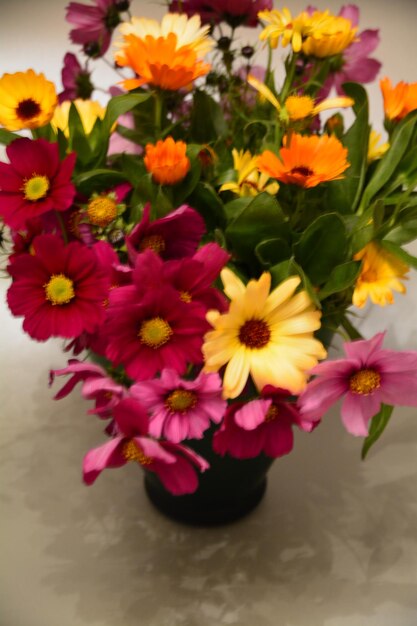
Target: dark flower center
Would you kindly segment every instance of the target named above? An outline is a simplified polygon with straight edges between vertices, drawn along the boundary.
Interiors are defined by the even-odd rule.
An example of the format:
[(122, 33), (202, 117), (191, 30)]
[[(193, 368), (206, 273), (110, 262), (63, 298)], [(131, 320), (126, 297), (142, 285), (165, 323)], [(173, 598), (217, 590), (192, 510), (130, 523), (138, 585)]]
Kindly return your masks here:
[(89, 72), (82, 71), (76, 76), (75, 80), (77, 91), (77, 97), (85, 100), (89, 99), (94, 89), (92, 82), (91, 84), (90, 76)]
[(105, 25), (108, 30), (112, 30), (117, 27), (121, 20), (120, 19), (118, 9), (113, 5), (114, 6), (110, 6), (108, 10), (104, 19), (104, 21)]
[(303, 176), (304, 177), (312, 176), (315, 173), (311, 169), (305, 166), (297, 166), (299, 167), (294, 167), (290, 172), (290, 174)]
[(241, 343), (252, 349), (259, 349), (268, 344), (271, 336), (270, 330), (266, 322), (262, 320), (252, 319), (245, 322), (241, 327), (239, 333), (239, 339)]
[(27, 120), (33, 118), (41, 112), (41, 108), (38, 102), (37, 102), (31, 98), (23, 100), (18, 104), (16, 111), (18, 117), (23, 120)]

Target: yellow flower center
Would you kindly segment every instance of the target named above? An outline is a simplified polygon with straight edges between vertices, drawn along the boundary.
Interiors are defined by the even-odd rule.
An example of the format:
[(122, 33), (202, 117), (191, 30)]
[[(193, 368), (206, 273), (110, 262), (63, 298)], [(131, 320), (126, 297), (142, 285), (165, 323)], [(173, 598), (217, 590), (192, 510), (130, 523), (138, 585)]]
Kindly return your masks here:
[(122, 450), (122, 454), (127, 461), (134, 461), (144, 466), (150, 465), (152, 462), (152, 458), (146, 456), (138, 446), (134, 440), (129, 440), (123, 445)]
[(113, 199), (107, 196), (101, 196), (90, 201), (87, 208), (87, 214), (91, 224), (101, 227), (105, 227), (113, 221), (117, 216), (117, 204)]
[(54, 305), (59, 305), (68, 304), (75, 296), (73, 281), (69, 278), (62, 274), (52, 275), (49, 282), (44, 285), (46, 298)]
[(166, 246), (165, 241), (161, 235), (156, 234), (154, 235), (145, 236), (142, 240), (139, 247), (140, 251), (142, 251), (146, 249), (150, 249), (156, 253), (159, 254), (164, 251)]
[(303, 119), (311, 115), (313, 111), (314, 107), (314, 102), (312, 98), (308, 96), (289, 96), (285, 102), (285, 108), (291, 120), (293, 121)]
[(19, 103), (16, 109), (16, 114), (21, 120), (26, 121), (36, 116), (41, 112), (41, 108), (38, 102), (37, 102), (31, 98), (27, 98), (19, 102)]
[(180, 298), (183, 302), (188, 303), (189, 303), (192, 301), (192, 297), (189, 292), (185, 291), (181, 291), (183, 292), (180, 292)]
[(169, 324), (163, 319), (159, 317), (156, 317), (142, 322), (138, 335), (141, 342), (151, 348), (157, 349), (166, 344), (172, 336), (173, 332)]
[(267, 345), (270, 339), (271, 335), (269, 327), (265, 321), (256, 319), (252, 319), (245, 322), (241, 327), (239, 333), (239, 339), (242, 344), (252, 349), (259, 349)]
[(24, 182), (23, 188), (24, 196), (26, 200), (35, 201), (44, 198), (47, 194), (50, 187), (49, 179), (45, 176), (40, 176), (35, 174), (29, 179)]
[(351, 391), (356, 394), (364, 395), (368, 395), (380, 387), (381, 377), (379, 373), (374, 370), (368, 369), (364, 369), (359, 371), (352, 375), (349, 382), (349, 386)]
[(197, 401), (197, 396), (195, 392), (189, 390), (181, 389), (176, 389), (167, 396), (165, 400), (165, 404), (168, 409), (173, 412), (185, 412), (189, 409), (195, 408)]
[(278, 418), (279, 414), (279, 410), (277, 406), (275, 404), (271, 404), (265, 416), (265, 422), (269, 422), (273, 421)]

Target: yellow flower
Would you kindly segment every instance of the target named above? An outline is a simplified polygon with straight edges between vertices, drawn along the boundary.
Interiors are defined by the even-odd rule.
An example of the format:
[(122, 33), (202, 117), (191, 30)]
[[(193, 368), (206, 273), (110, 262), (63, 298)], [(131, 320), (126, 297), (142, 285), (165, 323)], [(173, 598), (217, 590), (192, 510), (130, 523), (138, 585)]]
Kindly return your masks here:
[[(81, 119), (84, 130), (87, 135), (91, 132), (97, 119), (103, 119), (105, 114), (105, 109), (98, 101), (77, 99), (73, 101), (73, 102), (76, 107)], [(70, 107), (72, 103), (71, 101), (65, 101), (58, 106), (57, 106), (51, 122), (52, 125), (55, 130), (61, 129), (67, 138), (69, 135), (69, 131), (68, 124)]]
[(274, 195), (278, 192), (279, 186), (275, 181), (268, 184), (269, 179), (269, 175), (259, 172), (257, 165), (257, 157), (255, 157), (248, 151), (238, 151), (234, 148), (232, 152), (234, 163), (234, 167), (238, 176), (237, 182), (227, 182), (221, 186), (220, 191), (231, 191), (241, 196), (255, 196), (264, 191)]
[(269, 10), (258, 12), (259, 19), (268, 24), (259, 35), (261, 41), (269, 40), (269, 43), (272, 48), (276, 48), (281, 37), (282, 48), (291, 44), (295, 53), (301, 51), (303, 37), (307, 35), (309, 31), (308, 24), (308, 15), (305, 11), (296, 17), (292, 17), (291, 13), (288, 8), (284, 8), (281, 12), (275, 9), (268, 11)]
[(342, 53), (354, 40), (357, 32), (357, 28), (352, 26), (351, 21), (343, 17), (330, 15), (328, 11), (321, 12), (316, 10), (309, 18), (309, 35), (303, 42), (302, 51), (305, 55), (323, 58)]
[(344, 108), (354, 105), (354, 100), (348, 97), (343, 96), (326, 99), (317, 104), (310, 96), (306, 95), (299, 96), (297, 95), (289, 96), (285, 101), (283, 108), (273, 93), (267, 86), (252, 75), (249, 75), (247, 79), (249, 84), (259, 92), (261, 96), (270, 102), (278, 112), (282, 121), (287, 121), (296, 122), (306, 118), (314, 116), (323, 111), (335, 108)]
[(58, 102), (54, 84), (46, 79), (43, 73), (37, 74), (30, 68), (25, 72), (19, 72), (12, 74), (5, 73), (0, 79), (0, 125), (11, 131), (36, 128), (46, 125), (51, 119)]
[(389, 143), (385, 142), (380, 144), (381, 138), (381, 134), (372, 129), (370, 133), (368, 148), (368, 153), (367, 157), (368, 163), (381, 158), (385, 154), (389, 148)]
[(271, 277), (269, 272), (264, 272), (258, 280), (250, 280), (246, 287), (233, 272), (226, 268), (221, 273), (225, 293), (231, 299), (229, 311), (225, 315), (213, 310), (208, 312), (207, 319), (214, 329), (206, 334), (203, 349), (206, 372), (215, 372), (227, 364), (223, 382), (224, 398), (235, 398), (241, 393), (250, 374), (258, 390), (269, 384), (286, 389), (295, 394), (301, 393), (306, 384), (307, 372), (316, 365), (318, 360), (327, 357), (323, 345), (312, 335), (320, 326), (321, 311), (316, 310), (305, 290), (294, 293), (300, 283), (300, 277), (291, 277), (284, 281), (270, 293)]
[(148, 84), (172, 91), (188, 87), (199, 77), (207, 74), (211, 67), (209, 63), (205, 63), (200, 59), (214, 47), (214, 41), (209, 36), (210, 25), (201, 27), (200, 17), (196, 15), (190, 18), (183, 14), (168, 13), (163, 18), (160, 25), (156, 20), (143, 18), (132, 18), (131, 22), (123, 24), (120, 29), (124, 37), (124, 41), (119, 43), (120, 49), (115, 56), (117, 63), (122, 66), (130, 66), (135, 72), (138, 77), (123, 81), (123, 86), (129, 90)]
[(393, 303), (394, 299), (392, 289), (404, 294), (407, 290), (400, 280), (408, 278), (404, 275), (409, 271), (409, 267), (392, 254), (375, 242), (370, 242), (358, 253), (354, 257), (355, 260), (362, 260), (362, 269), (355, 286), (353, 297), (353, 304), (358, 307), (362, 308), (369, 297), (373, 303), (382, 306)]

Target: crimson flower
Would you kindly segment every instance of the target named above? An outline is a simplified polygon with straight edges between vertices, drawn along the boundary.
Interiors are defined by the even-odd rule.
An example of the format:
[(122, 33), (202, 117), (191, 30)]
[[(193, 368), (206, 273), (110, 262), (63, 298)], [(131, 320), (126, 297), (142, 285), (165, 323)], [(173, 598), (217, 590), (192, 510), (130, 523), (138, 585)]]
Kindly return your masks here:
[(294, 425), (308, 432), (312, 430), (316, 424), (312, 421), (303, 420), (295, 404), (288, 402), (290, 394), (284, 390), (268, 385), (262, 389), (261, 398), (245, 403), (238, 402), (230, 405), (220, 428), (215, 434), (213, 440), (213, 450), (222, 455), (228, 453), (232, 456), (239, 459), (254, 458), (262, 452), (273, 459), (289, 453), (293, 447), (294, 438), (292, 429)]
[(256, 27), (258, 24), (258, 11), (271, 10), (273, 6), (272, 0), (175, 0), (168, 5), (171, 12), (180, 12), (185, 13), (190, 17), (196, 14), (200, 15), (203, 25), (208, 23), (215, 24), (224, 21), (233, 27), (241, 26)]
[(79, 336), (83, 331), (94, 332), (104, 319), (105, 313), (104, 302), (108, 295), (109, 287), (108, 274), (100, 268), (96, 256), (93, 251), (77, 242), (73, 242), (65, 246), (59, 236), (46, 234), (36, 237), (32, 243), (33, 254), (20, 254), (8, 268), (13, 281), (7, 293), (7, 301), (13, 315), (24, 317), (23, 328), (32, 338), (43, 341), (53, 336), (71, 338)]
[(6, 153), (10, 163), (0, 162), (0, 215), (6, 224), (15, 230), (24, 229), (28, 220), (53, 210), (58, 211), (66, 211), (71, 205), (75, 195), (75, 187), (70, 181), (76, 158), (75, 152), (69, 155), (60, 162), (58, 144), (49, 142), (43, 139), (32, 140), (28, 138), (20, 138), (13, 141), (7, 148)]
[(123, 466), (130, 461), (135, 462), (146, 471), (156, 473), (164, 487), (174, 495), (181, 495), (195, 492), (198, 486), (197, 470), (201, 472), (206, 470), (209, 466), (207, 462), (193, 451), (185, 446), (167, 442), (158, 442), (146, 436), (148, 431), (148, 420), (146, 411), (136, 399), (128, 398), (121, 401), (114, 409), (114, 416), (118, 433), (108, 442), (97, 448), (91, 450), (86, 454), (83, 464), (83, 476), (87, 485), (91, 485), (105, 468), (114, 468)]

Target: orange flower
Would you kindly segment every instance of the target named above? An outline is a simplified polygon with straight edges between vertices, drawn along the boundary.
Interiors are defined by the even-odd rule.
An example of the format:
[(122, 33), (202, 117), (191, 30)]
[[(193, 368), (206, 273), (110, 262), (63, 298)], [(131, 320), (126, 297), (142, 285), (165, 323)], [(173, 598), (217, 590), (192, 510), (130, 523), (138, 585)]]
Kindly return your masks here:
[(181, 181), (186, 175), (190, 168), (190, 161), (186, 154), (186, 144), (181, 141), (175, 142), (172, 137), (168, 137), (164, 141), (160, 140), (155, 145), (151, 144), (147, 144), (145, 150), (144, 164), (148, 172), (152, 174), (153, 179), (156, 183), (168, 185), (173, 185)]
[(267, 149), (258, 158), (257, 165), (260, 170), (285, 183), (290, 183), (306, 188), (314, 187), (323, 182), (343, 178), (342, 174), (349, 166), (347, 159), (347, 150), (335, 136), (305, 136), (293, 133), (290, 138), (284, 136), (284, 145), (281, 149), (279, 157)]
[(208, 36), (208, 26), (202, 28), (199, 16), (188, 19), (185, 15), (167, 14), (160, 25), (156, 20), (138, 19), (133, 18), (131, 23), (124, 24), (121, 28), (124, 38), (121, 49), (115, 56), (117, 63), (122, 66), (129, 66), (135, 71), (137, 77), (123, 81), (123, 86), (129, 90), (139, 87), (145, 84), (157, 86), (163, 89), (175, 91), (189, 86), (198, 78), (208, 73), (211, 67), (208, 63), (203, 62), (199, 57), (209, 51), (214, 45)]
[(411, 83), (409, 84), (401, 81), (393, 88), (390, 79), (386, 77), (380, 81), (380, 85), (383, 97), (385, 115), (388, 120), (399, 120), (406, 116), (411, 111), (417, 109), (417, 83)]

